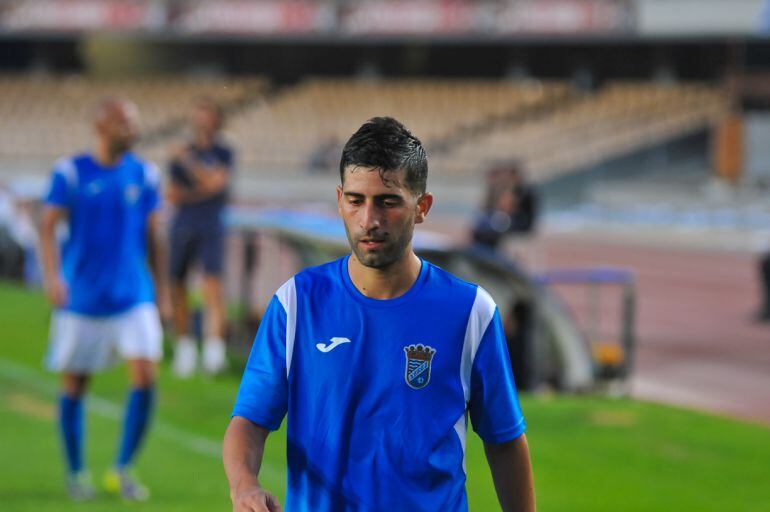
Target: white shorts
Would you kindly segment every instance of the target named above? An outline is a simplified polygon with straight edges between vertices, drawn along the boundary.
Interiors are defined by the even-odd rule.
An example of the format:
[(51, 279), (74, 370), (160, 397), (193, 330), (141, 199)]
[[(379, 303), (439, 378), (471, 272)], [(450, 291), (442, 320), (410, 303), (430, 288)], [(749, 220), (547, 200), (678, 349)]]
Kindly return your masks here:
[(154, 303), (143, 303), (117, 315), (101, 317), (84, 315), (67, 311), (58, 311), (53, 314), (50, 331), (49, 347), (45, 362), (46, 366), (50, 371), (88, 374), (109, 368), (121, 360), (142, 359), (157, 361), (162, 358), (162, 328), (157, 307)]

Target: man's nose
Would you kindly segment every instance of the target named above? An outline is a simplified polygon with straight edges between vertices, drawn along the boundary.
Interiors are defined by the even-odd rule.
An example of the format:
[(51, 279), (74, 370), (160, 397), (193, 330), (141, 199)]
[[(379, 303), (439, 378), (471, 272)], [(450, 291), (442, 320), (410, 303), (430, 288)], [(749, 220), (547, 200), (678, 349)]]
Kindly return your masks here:
[(381, 218), (379, 210), (374, 204), (370, 203), (365, 206), (365, 207), (362, 213), (361, 223), (361, 227), (367, 231), (379, 228), (381, 225)]

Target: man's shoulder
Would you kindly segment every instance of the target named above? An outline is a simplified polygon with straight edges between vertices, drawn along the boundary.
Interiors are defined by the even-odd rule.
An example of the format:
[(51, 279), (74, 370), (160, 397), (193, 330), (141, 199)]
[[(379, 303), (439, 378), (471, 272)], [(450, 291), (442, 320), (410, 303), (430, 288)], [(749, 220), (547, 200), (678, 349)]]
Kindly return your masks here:
[(306, 268), (295, 275), (293, 280), (302, 288), (310, 287), (325, 286), (334, 283), (339, 283), (341, 278), (339, 270), (341, 263), (345, 257), (334, 260), (315, 266)]
[(424, 263), (429, 266), (430, 276), (430, 282), (433, 288), (447, 288), (456, 293), (462, 293), (471, 295), (475, 295), (481, 288), (476, 284), (465, 280), (434, 264), (427, 262)]
[(335, 260), (321, 265), (307, 268), (294, 275), (281, 285), (275, 292), (275, 297), (282, 306), (287, 312), (296, 311), (297, 297), (311, 295), (320, 291), (329, 291), (335, 284), (335, 280), (334, 276), (340, 263), (340, 260)]
[(160, 178), (160, 174), (156, 164), (139, 156), (134, 153), (127, 153), (125, 156), (123, 161), (124, 165), (132, 171), (138, 173), (146, 184), (151, 185), (158, 185)]
[(129, 152), (124, 155), (123, 160), (124, 165), (143, 170), (150, 169), (157, 170), (157, 166), (153, 162), (138, 155), (132, 152)]
[(220, 141), (215, 144), (215, 150), (217, 157), (217, 159), (229, 169), (233, 166), (234, 162), (234, 157), (235, 153), (231, 146), (226, 143)]
[(207, 150), (197, 150), (195, 144), (191, 142), (188, 146), (189, 149), (200, 156), (205, 156), (212, 157), (221, 163), (228, 165), (232, 163), (234, 151), (231, 145), (223, 139), (217, 138)]
[(229, 157), (234, 153), (232, 146), (226, 141), (222, 139), (217, 139), (213, 145), (213, 151), (221, 155), (225, 155)]
[(291, 277), (277, 290), (276, 294), (279, 298), (284, 297), (290, 294), (294, 295), (298, 293), (303, 294), (319, 290), (327, 290), (331, 287), (340, 283), (339, 267), (343, 258), (330, 261), (320, 265), (306, 268)]
[(61, 174), (67, 177), (78, 172), (78, 170), (84, 167), (90, 160), (90, 155), (84, 152), (75, 154), (64, 156), (56, 160), (53, 166), (53, 172), (56, 174)]
[(437, 300), (444, 301), (448, 306), (458, 308), (469, 313), (477, 310), (494, 311), (497, 306), (492, 296), (482, 287), (475, 283), (467, 281), (435, 265), (426, 262), (430, 267), (429, 293)]

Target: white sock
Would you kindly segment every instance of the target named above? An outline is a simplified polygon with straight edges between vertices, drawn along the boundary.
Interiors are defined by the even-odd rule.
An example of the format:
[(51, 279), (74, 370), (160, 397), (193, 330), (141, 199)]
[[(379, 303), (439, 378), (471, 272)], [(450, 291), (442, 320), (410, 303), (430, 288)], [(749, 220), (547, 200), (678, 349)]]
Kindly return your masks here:
[(225, 341), (218, 337), (210, 337), (205, 340), (203, 350), (203, 363), (202, 365), (205, 372), (213, 375), (219, 373), (225, 369), (227, 365)]
[(195, 341), (188, 335), (183, 335), (178, 337), (176, 341), (177, 345), (194, 345)]
[(220, 345), (218, 344), (224, 345), (224, 341), (222, 338), (218, 337), (207, 337), (205, 341), (205, 344), (210, 345)]

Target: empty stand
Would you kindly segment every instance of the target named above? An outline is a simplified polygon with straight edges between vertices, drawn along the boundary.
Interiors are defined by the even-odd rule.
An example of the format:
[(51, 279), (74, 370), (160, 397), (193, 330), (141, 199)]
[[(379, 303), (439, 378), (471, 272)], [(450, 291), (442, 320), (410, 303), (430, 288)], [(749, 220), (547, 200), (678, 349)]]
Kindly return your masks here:
[(521, 160), (533, 181), (542, 181), (712, 126), (726, 113), (726, 97), (718, 88), (697, 84), (659, 84), (648, 82), (616, 82), (594, 93), (579, 93), (565, 83), (554, 82), (458, 79), (373, 80), (309, 78), (297, 85), (272, 91), (266, 78), (193, 78), (163, 77), (99, 80), (77, 75), (58, 77), (0, 76), (0, 117), (0, 159), (48, 161), (87, 148), (91, 142), (90, 110), (97, 98), (117, 94), (134, 100), (141, 110), (143, 140), (139, 152), (160, 163), (166, 161), (169, 139), (183, 135), (186, 117), (194, 98), (205, 95), (220, 103), (230, 113), (225, 135), (238, 151), (238, 167), (245, 173), (302, 173), (316, 165), (333, 172), (344, 141), (368, 118), (385, 115), (397, 117), (422, 139), (428, 150), (432, 177), (464, 177), (485, 171), (493, 161)]
[(532, 118), (514, 120), (506, 125), (500, 125), (459, 142), (432, 160), (432, 170), (438, 175), (463, 175), (482, 170), (493, 160), (519, 160), (525, 165), (534, 181), (542, 181), (582, 168), (711, 126), (725, 113), (727, 106), (725, 97), (718, 89), (696, 84), (662, 85), (647, 83), (614, 83), (594, 94), (587, 94), (569, 104)]
[(567, 95), (570, 89), (564, 84), (544, 84), (534, 81), (521, 83), (497, 80), (402, 80), (372, 81), (344, 79), (310, 79), (296, 86), (286, 89), (265, 102), (245, 110), (229, 122), (230, 138), (241, 151), (240, 160), (244, 167), (259, 170), (302, 171), (307, 169), (316, 151), (325, 147), (340, 149), (345, 140), (366, 120), (375, 116), (393, 116), (401, 121), (422, 139), (429, 152), (440, 151), (444, 141), (463, 131), (471, 131), (512, 113), (539, 105)]
[(0, 118), (4, 119), (0, 127), (0, 158), (14, 160), (50, 160), (84, 149), (92, 145), (90, 115), (95, 102), (106, 96), (123, 96), (137, 103), (140, 111), (142, 133), (145, 138), (144, 150), (156, 158), (165, 158), (164, 137), (181, 129), (194, 99), (201, 96), (209, 96), (225, 107), (265, 93), (268, 81), (261, 79), (225, 79), (164, 77), (99, 80), (77, 75), (58, 77), (0, 76)]

